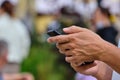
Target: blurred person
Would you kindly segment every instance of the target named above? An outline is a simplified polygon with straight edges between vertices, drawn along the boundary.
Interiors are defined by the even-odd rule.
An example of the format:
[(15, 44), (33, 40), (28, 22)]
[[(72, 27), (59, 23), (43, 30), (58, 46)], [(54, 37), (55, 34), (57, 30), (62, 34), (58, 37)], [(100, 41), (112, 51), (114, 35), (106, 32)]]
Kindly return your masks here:
[[(119, 73), (120, 73), (119, 64), (119, 48), (107, 42), (100, 37), (98, 35), (91, 31), (87, 29), (82, 28), (74, 26), (73, 27), (65, 28), (63, 29), (65, 33), (69, 34), (67, 35), (62, 35), (54, 37), (49, 38), (47, 42), (54, 43), (52, 42), (57, 43), (57, 47), (58, 47), (60, 52), (66, 55), (66, 61), (70, 63), (71, 63), (72, 67), (78, 72), (85, 74), (94, 76), (95, 77), (99, 80), (111, 80), (112, 76), (112, 71), (111, 67)], [(98, 61), (93, 61), (95, 62), (89, 65), (79, 66), (84, 62), (88, 61), (92, 61), (95, 60), (100, 60)], [(101, 62), (102, 61), (104, 62)]]
[(83, 19), (87, 20), (85, 19), (91, 19), (92, 15), (96, 9), (98, 5), (97, 6), (97, 1), (95, 0), (75, 0), (74, 3), (74, 7), (76, 12), (80, 14), (78, 15), (80, 15), (84, 18)]
[(58, 0), (46, 0), (48, 1), (42, 0), (35, 0), (35, 8), (36, 12), (44, 14), (53, 14), (59, 11), (59, 6), (57, 4)]
[[(0, 80), (34, 80), (33, 76), (29, 73), (23, 73), (19, 74), (21, 73), (17, 74), (19, 73), (15, 74), (1, 73), (0, 74)], [(8, 47), (8, 45), (4, 40), (0, 40), (0, 70), (3, 69), (3, 68), (7, 63)]]
[[(73, 0), (66, 0), (68, 1), (64, 0), (46, 0), (48, 1), (42, 0), (35, 0), (35, 8), (36, 12), (44, 14), (54, 14), (58, 13), (61, 8), (66, 7), (74, 7), (72, 6), (73, 4)], [(51, 8), (51, 6), (52, 6), (52, 7)]]
[(26, 29), (25, 30), (25, 25), (18, 19), (15, 17), (14, 12), (14, 6), (7, 0), (6, 0), (2, 3), (0, 11), (0, 39), (2, 39), (6, 41), (7, 41), (8, 45), (9, 45), (8, 50), (8, 55), (7, 60), (8, 58), (8, 63), (4, 68), (3, 70), (2, 68), (2, 72), (14, 73), (18, 73), (19, 71), (21, 62), (27, 57), (29, 50), (30, 44), (30, 40), (29, 35)]
[(115, 28), (113, 24), (111, 23), (110, 18), (111, 15), (108, 9), (100, 7), (98, 8), (97, 8), (93, 16), (92, 22), (93, 20), (93, 25), (94, 25), (96, 29), (96, 33), (100, 35), (103, 39), (116, 45), (117, 45), (116, 40), (116, 39), (118, 32)]

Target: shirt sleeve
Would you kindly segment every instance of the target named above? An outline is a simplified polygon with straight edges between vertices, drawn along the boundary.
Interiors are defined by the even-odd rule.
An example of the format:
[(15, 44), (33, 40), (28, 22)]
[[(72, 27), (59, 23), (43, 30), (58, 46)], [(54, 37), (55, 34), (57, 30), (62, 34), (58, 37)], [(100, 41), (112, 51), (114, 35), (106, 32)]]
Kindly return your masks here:
[(119, 80), (120, 78), (120, 74), (114, 71), (113, 70), (112, 80)]

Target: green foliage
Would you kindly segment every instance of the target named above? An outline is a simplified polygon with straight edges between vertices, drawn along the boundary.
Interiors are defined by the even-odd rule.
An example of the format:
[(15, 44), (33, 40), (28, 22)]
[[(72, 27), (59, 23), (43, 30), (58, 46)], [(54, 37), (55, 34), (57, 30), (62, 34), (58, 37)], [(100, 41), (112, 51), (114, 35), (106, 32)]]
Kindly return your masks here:
[[(63, 66), (60, 62), (59, 64), (57, 61), (58, 60), (59, 56), (58, 53), (53, 50), (53, 45), (49, 44), (48, 43), (44, 41), (45, 42), (41, 42), (41, 37), (38, 37), (38, 33), (37, 35), (35, 31), (31, 37), (32, 41), (31, 49), (30, 47), (30, 52), (28, 58), (25, 59), (21, 65), (21, 72), (28, 72), (32, 73), (35, 78), (35, 80), (66, 80), (70, 79), (68, 80), (73, 80), (74, 76), (73, 78), (74, 75), (70, 76), (67, 74), (69, 73), (68, 69), (64, 64)], [(46, 35), (45, 37), (47, 37)], [(57, 62), (57, 64), (55, 63)]]
[(24, 60), (24, 61), (21, 66), (22, 66), (21, 71), (24, 72), (29, 72), (33, 74), (35, 78), (35, 80), (66, 80), (66, 77), (65, 79), (67, 72), (67, 70), (65, 66), (61, 65), (57, 66), (59, 65), (55, 65), (56, 59), (57, 61), (58, 55), (56, 53), (51, 50), (52, 46), (46, 43), (42, 43), (44, 44), (34, 45), (33, 44), (30, 50), (30, 54), (28, 58)]

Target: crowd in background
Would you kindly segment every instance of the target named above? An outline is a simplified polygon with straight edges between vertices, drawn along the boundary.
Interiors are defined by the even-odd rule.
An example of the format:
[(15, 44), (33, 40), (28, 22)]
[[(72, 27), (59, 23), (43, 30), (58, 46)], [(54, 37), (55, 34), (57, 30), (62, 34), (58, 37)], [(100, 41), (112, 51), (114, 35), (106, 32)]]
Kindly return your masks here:
[[(19, 73), (20, 71), (20, 66), (23, 61), (28, 57), (30, 48), (32, 46), (32, 42), (33, 34), (36, 33), (38, 41), (41, 43), (46, 42), (46, 40), (48, 36), (46, 34), (47, 30), (52, 29), (59, 30), (60, 32), (62, 28), (67, 27), (72, 25), (76, 25), (82, 27), (90, 29), (98, 34), (104, 39), (116, 45), (119, 38), (120, 38), (119, 34), (120, 30), (120, 0), (0, 0), (0, 40), (4, 41), (7, 43), (8, 47), (8, 52), (7, 58), (6, 56), (7, 61), (6, 65), (1, 69), (0, 70), (1, 73)], [(88, 80), (88, 78), (92, 80), (96, 79), (92, 77), (77, 73), (75, 77), (76, 80)]]

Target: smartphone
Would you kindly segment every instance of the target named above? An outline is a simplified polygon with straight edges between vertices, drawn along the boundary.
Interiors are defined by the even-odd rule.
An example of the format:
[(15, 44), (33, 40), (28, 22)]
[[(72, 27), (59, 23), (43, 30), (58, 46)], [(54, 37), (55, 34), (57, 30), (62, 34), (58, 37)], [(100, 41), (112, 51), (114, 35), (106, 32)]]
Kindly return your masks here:
[(49, 30), (47, 33), (50, 37), (57, 36), (57, 35), (61, 35), (61, 33), (60, 33), (56, 30)]
[[(61, 35), (61, 33), (56, 30), (49, 30), (47, 33), (50, 37), (57, 36), (57, 35)], [(80, 66), (88, 65), (94, 63), (94, 61), (90, 61), (92, 62), (83, 62)]]

